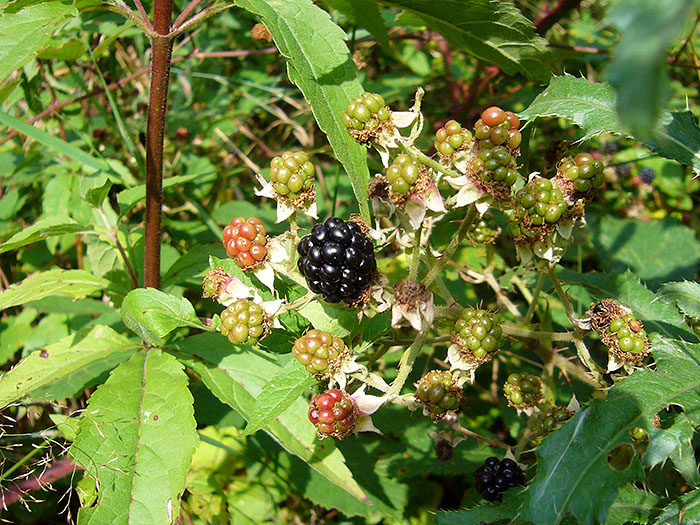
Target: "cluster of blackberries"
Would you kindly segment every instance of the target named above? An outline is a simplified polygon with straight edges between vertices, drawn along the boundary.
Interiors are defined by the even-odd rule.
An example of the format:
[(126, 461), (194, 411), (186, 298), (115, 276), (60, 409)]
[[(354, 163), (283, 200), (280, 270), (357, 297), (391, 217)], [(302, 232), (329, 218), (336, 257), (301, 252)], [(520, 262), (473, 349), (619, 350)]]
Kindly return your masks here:
[(391, 191), (398, 194), (405, 195), (411, 191), (419, 176), (420, 172), (419, 170), (420, 166), (418, 162), (405, 154), (399, 154), (392, 164), (386, 169), (386, 176), (389, 183)]
[(315, 225), (310, 234), (302, 238), (297, 248), (299, 256), (297, 266), (312, 291), (324, 295), (325, 300), (330, 303), (337, 303), (343, 301), (349, 304), (355, 303), (370, 286), (377, 266), (374, 254), (374, 247), (371, 241), (363, 232), (359, 225), (350, 221), (346, 222), (339, 218), (333, 217), (326, 220), (324, 224)]
[(441, 157), (450, 157), (455, 151), (463, 149), (472, 141), (472, 134), (469, 130), (465, 129), (455, 120), (449, 120), (444, 126), (436, 131), (434, 146)]
[(309, 420), (317, 429), (317, 433), (320, 438), (331, 436), (342, 440), (354, 431), (359, 413), (359, 412), (353, 400), (347, 392), (336, 389), (332, 389), (316, 396), (311, 400), (308, 416)]
[(475, 471), (476, 491), (488, 501), (502, 501), (502, 493), (512, 487), (524, 485), (525, 481), (525, 477), (523, 472), (514, 460), (507, 458), (499, 461), (497, 457), (489, 457), (482, 466)]
[(415, 397), (418, 402), (422, 403), (432, 418), (436, 421), (441, 419), (450, 411), (455, 411), (459, 408), (462, 397), (461, 389), (455, 385), (452, 374), (448, 371), (441, 371), (433, 370), (420, 379), (416, 386), (416, 390)]
[(575, 190), (581, 193), (584, 193), (601, 187), (605, 181), (603, 173), (604, 168), (604, 164), (588, 153), (579, 153), (572, 159), (564, 159), (560, 162), (559, 171), (563, 176), (571, 182)]

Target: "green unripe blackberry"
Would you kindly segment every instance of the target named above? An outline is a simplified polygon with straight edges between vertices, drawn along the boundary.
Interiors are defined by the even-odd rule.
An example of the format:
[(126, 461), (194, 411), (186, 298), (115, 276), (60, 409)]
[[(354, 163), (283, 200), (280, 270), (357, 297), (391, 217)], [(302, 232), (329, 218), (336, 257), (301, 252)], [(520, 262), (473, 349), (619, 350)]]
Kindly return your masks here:
[(309, 331), (295, 341), (292, 350), (293, 357), (302, 364), (309, 373), (314, 375), (320, 380), (329, 378), (340, 369), (342, 363), (349, 354), (349, 350), (342, 340), (326, 332), (314, 329)]
[(484, 309), (472, 307), (467, 307), (455, 322), (451, 340), (461, 347), (461, 353), (468, 352), (478, 360), (488, 360), (499, 349), (502, 335), (502, 330), (498, 313)]
[(241, 344), (254, 345), (267, 334), (269, 321), (261, 306), (254, 302), (248, 299), (239, 299), (226, 308), (221, 314), (221, 323), (220, 330), (233, 344)]
[(315, 169), (307, 154), (301, 151), (290, 151), (273, 158), (270, 165), (270, 179), (273, 186), (278, 195), (290, 200), (297, 200), (304, 192), (313, 189)]
[(644, 428), (637, 426), (632, 429), (630, 433), (633, 440), (638, 441), (647, 441), (649, 438), (648, 434)]
[(616, 340), (617, 347), (623, 352), (627, 353), (638, 354), (644, 353), (647, 349), (648, 342), (646, 333), (641, 322), (637, 320), (632, 314), (628, 314), (623, 317), (619, 317), (612, 320), (607, 329), (607, 333), (611, 339)]
[(542, 397), (541, 392), (542, 387), (541, 380), (536, 376), (525, 373), (514, 373), (509, 376), (504, 386), (504, 393), (510, 405), (516, 408), (523, 408), (535, 406)]
[(478, 222), (474, 222), (469, 228), (467, 234), (468, 240), (474, 244), (488, 244), (494, 242), (500, 233), (501, 231), (492, 215), (484, 215)]
[(390, 186), (391, 192), (402, 195), (406, 195), (410, 193), (420, 174), (420, 164), (409, 156), (404, 154), (399, 154), (395, 159), (391, 165), (386, 170), (385, 174)]
[(434, 146), (438, 153), (442, 157), (450, 157), (456, 151), (466, 149), (467, 145), (471, 143), (472, 139), (472, 134), (469, 130), (463, 129), (461, 125), (455, 120), (450, 120), (441, 128), (436, 131)]
[(518, 174), (514, 167), (514, 158), (505, 146), (494, 146), (487, 149), (481, 149), (473, 163), (473, 168), (481, 177), (484, 181), (489, 182), (493, 181), (498, 182), (502, 182), (510, 187), (516, 182)]
[(586, 193), (590, 191), (601, 187), (605, 181), (603, 173), (604, 167), (603, 163), (587, 153), (581, 153), (576, 155), (573, 159), (563, 159), (559, 164), (558, 169), (558, 173), (570, 182), (577, 193)]
[(508, 149), (511, 153), (515, 153), (522, 141), (522, 136), (518, 129), (520, 123), (518, 118), (514, 113), (505, 111), (498, 107), (494, 106), (484, 110), (480, 118), (475, 125), (474, 135), (477, 140), (477, 144), (480, 150), (490, 149), (496, 146), (503, 146)]
[(458, 410), (463, 396), (462, 389), (457, 386), (454, 381), (452, 375), (449, 371), (434, 371), (430, 372), (420, 379), (416, 385), (415, 399), (424, 406), (425, 410), (435, 422), (442, 419), (448, 412)]
[(685, 321), (687, 325), (691, 328), (696, 335), (696, 336), (700, 338), (700, 318), (694, 318), (689, 316), (685, 316)]
[(534, 177), (516, 194), (515, 203), (515, 209), (508, 226), (508, 231), (511, 236), (516, 237), (529, 234), (534, 232), (534, 236), (540, 235), (536, 228), (557, 223), (568, 210), (568, 205), (561, 190), (548, 179), (540, 177)]
[(542, 438), (558, 429), (575, 414), (563, 407), (555, 406), (550, 406), (543, 409), (536, 417), (533, 429), (534, 432), (538, 438)]
[(383, 124), (389, 120), (390, 116), (390, 110), (385, 104), (384, 100), (380, 95), (366, 92), (355, 99), (351, 103), (341, 116), (341, 120), (355, 140), (362, 143), (366, 143), (372, 138), (377, 135)]

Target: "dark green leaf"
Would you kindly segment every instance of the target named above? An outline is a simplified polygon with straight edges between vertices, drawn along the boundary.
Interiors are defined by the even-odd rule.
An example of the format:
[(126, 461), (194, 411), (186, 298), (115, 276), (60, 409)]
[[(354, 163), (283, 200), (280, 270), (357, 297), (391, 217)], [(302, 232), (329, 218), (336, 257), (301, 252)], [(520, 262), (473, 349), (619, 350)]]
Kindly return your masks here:
[(135, 355), (116, 369), (105, 383), (93, 393), (79, 424), (77, 435), (71, 449), (71, 455), (99, 484), (99, 499), (96, 507), (80, 509), (79, 522), (90, 524), (119, 523), (141, 523), (164, 524), (173, 523), (179, 512), (179, 499), (184, 491), (187, 471), (198, 441), (193, 413), (193, 400), (187, 386), (187, 377), (182, 366), (175, 358), (157, 349), (151, 349)]
[(204, 328), (191, 304), (186, 298), (173, 296), (152, 288), (141, 288), (130, 291), (123, 300), (120, 313), (124, 324), (148, 343), (156, 346), (162, 344), (164, 337), (176, 328), (187, 326), (198, 328)]
[(353, 99), (364, 92), (358, 78), (358, 73), (345, 42), (345, 33), (331, 21), (327, 13), (314, 5), (310, 0), (235, 0), (237, 5), (259, 16), (271, 34), (280, 52), (287, 60), (288, 75), (291, 81), (297, 85), (311, 106), (315, 118), (320, 128), (327, 136), (337, 159), (342, 163), (351, 180), (360, 211), (365, 221), (370, 221), (367, 191), (369, 176), (365, 149), (357, 144), (349, 135), (341, 120), (341, 115)]
[(655, 523), (659, 525), (668, 525), (672, 524), (687, 525), (692, 525), (700, 523), (700, 489), (695, 489), (674, 501), (665, 508)]
[(417, 16), (424, 21), (427, 26), (441, 34), (452, 47), (466, 51), (477, 57), (497, 65), (508, 74), (520, 73), (533, 80), (545, 80), (549, 77), (551, 56), (547, 46), (547, 41), (536, 35), (534, 27), (514, 5), (502, 0), (444, 0), (437, 2), (433, 0), (381, 0), (381, 3), (403, 9)]
[(498, 504), (490, 503), (486, 503), (470, 509), (448, 512), (441, 512), (436, 515), (436, 521), (437, 525), (474, 525), (478, 523), (486, 523), (498, 525), (510, 523), (512, 518), (516, 515), (523, 499), (522, 495), (517, 490), (510, 490), (504, 497), (503, 503)]
[(312, 301), (300, 309), (298, 313), (308, 320), (312, 324), (315, 329), (321, 330), (329, 332), (338, 337), (345, 337), (351, 334), (356, 328), (358, 324), (357, 313), (355, 310), (349, 308), (328, 303), (324, 301)]
[(95, 276), (83, 270), (49, 270), (26, 278), (22, 281), (12, 285), (8, 288), (0, 292), (0, 310), (51, 296), (62, 296), (77, 299), (87, 296), (96, 291), (106, 288), (110, 283), (106, 280)]
[(695, 318), (700, 318), (700, 284), (696, 282), (685, 281), (665, 284), (657, 293), (658, 298), (664, 302), (676, 302), (681, 311), (685, 314)]
[(361, 27), (367, 30), (387, 52), (392, 53), (389, 42), (388, 31), (382, 19), (381, 13), (376, 2), (369, 0), (325, 0), (325, 4), (337, 10)]
[(0, 246), (0, 254), (9, 251), (52, 237), (85, 231), (87, 229), (69, 217), (52, 217), (43, 219), (15, 234)]
[(642, 524), (651, 523), (653, 518), (659, 514), (663, 508), (665, 500), (661, 498), (653, 493), (638, 489), (631, 485), (629, 485), (620, 489), (615, 500), (609, 510), (607, 518), (605, 522), (606, 525), (618, 525), (629, 522)]

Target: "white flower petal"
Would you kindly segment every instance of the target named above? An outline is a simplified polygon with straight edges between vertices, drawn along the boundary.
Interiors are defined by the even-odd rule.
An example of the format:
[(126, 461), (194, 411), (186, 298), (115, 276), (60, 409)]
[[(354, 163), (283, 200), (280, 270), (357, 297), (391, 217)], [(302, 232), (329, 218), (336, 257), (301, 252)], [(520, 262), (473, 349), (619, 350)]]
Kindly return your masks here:
[(575, 394), (573, 394), (571, 399), (569, 403), (566, 408), (569, 411), (577, 412), (580, 408), (580, 404), (577, 399)]
[(454, 166), (458, 171), (462, 173), (466, 173), (469, 163), (469, 154), (465, 151), (460, 151), (452, 155), (452, 162)]
[(358, 418), (354, 431), (357, 432), (373, 432), (379, 434), (383, 434), (380, 430), (374, 426), (373, 422), (370, 416), (362, 416)]
[(414, 199), (410, 198), (406, 203), (405, 208), (405, 212), (409, 219), (410, 224), (415, 230), (419, 229), (422, 224), (426, 214), (426, 207), (420, 199)]
[(270, 259), (269, 259), (271, 263), (281, 263), (286, 262), (288, 258), (288, 254), (287, 250), (282, 243), (278, 240), (273, 239), (266, 245), (267, 249)]
[(444, 201), (436, 185), (432, 183), (426, 190), (423, 194), (422, 198), (426, 208), (436, 213), (446, 213), (447, 211), (444, 205)]
[(613, 372), (623, 367), (625, 361), (619, 360), (612, 352), (609, 355), (607, 369), (608, 373)]
[(279, 310), (283, 304), (283, 300), (273, 300), (269, 301), (265, 301), (260, 303), (260, 305), (267, 315), (271, 317), (275, 315)]
[(219, 301), (222, 305), (227, 306), (240, 299), (251, 298), (257, 303), (261, 302), (262, 300), (255, 288), (246, 286), (240, 279), (233, 276), (228, 282), (225, 289), (219, 297)]
[(288, 219), (296, 210), (295, 208), (282, 199), (277, 200), (277, 216), (276, 223), (280, 223)]
[(306, 215), (315, 219), (318, 219), (317, 210), (317, 204), (315, 200), (313, 200), (308, 206), (303, 209), (303, 211)]
[(465, 175), (458, 177), (445, 177), (444, 180), (454, 189), (460, 190), (462, 188), (467, 185), (471, 185), (470, 179)]
[(456, 196), (456, 200), (455, 207), (462, 207), (468, 205), (477, 201), (484, 195), (482, 191), (476, 187), (470, 184), (463, 186), (459, 191)]
[(386, 146), (381, 143), (375, 143), (373, 144), (380, 157), (381, 161), (384, 167), (388, 167), (390, 163), (391, 157), (390, 153)]
[(533, 246), (533, 250), (534, 254), (541, 258), (549, 261), (553, 261), (554, 257), (554, 251), (552, 245), (548, 242), (536, 242)]
[(418, 115), (417, 113), (408, 111), (404, 112), (391, 111), (391, 120), (395, 127), (400, 128), (405, 128), (410, 126), (416, 119)]
[(256, 174), (255, 177), (258, 182), (261, 186), (261, 189), (256, 189), (254, 193), (258, 196), (273, 198), (273, 199), (277, 197), (277, 195), (272, 184), (266, 181), (261, 174)]
[(263, 265), (253, 270), (253, 273), (259, 281), (274, 293), (274, 271), (269, 264), (263, 264)]
[(475, 206), (480, 215), (484, 215), (486, 213), (493, 202), (493, 198), (487, 195), (483, 195), (485, 196), (475, 202)]
[(360, 413), (360, 415), (370, 415), (375, 412), (386, 402), (387, 398), (383, 396), (383, 397), (365, 394), (364, 392), (366, 385), (363, 384), (351, 397), (357, 406)]
[(342, 372), (335, 373), (331, 380), (336, 382), (338, 386), (338, 389), (343, 390), (345, 389), (347, 382), (347, 377), (345, 373), (341, 371)]
[(408, 320), (410, 324), (415, 330), (420, 331), (421, 329), (421, 316), (417, 310), (410, 310), (404, 312), (404, 317)]
[(403, 317), (404, 311), (403, 313), (403, 308), (396, 303), (394, 303), (392, 307), (392, 317), (391, 326), (396, 327), (400, 326), (400, 323)]

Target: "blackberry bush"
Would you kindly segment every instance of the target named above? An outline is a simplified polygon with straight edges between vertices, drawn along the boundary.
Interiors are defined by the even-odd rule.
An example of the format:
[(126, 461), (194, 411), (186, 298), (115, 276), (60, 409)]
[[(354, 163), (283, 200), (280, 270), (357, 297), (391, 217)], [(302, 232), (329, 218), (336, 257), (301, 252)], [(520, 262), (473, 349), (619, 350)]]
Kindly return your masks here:
[(235, 217), (231, 222), (224, 230), (223, 237), (224, 246), (229, 257), (233, 258), (238, 266), (244, 270), (249, 270), (255, 268), (265, 261), (268, 255), (267, 248), (267, 241), (266, 229), (260, 220), (254, 217), (247, 219), (240, 217)]
[(261, 306), (250, 300), (246, 299), (239, 299), (225, 309), (221, 314), (221, 323), (220, 330), (233, 344), (241, 344), (254, 345), (267, 334), (269, 322), (267, 316)]
[(306, 280), (308, 287), (315, 293), (322, 294), (328, 303), (337, 303), (343, 301), (348, 304), (354, 304), (360, 301), (370, 286), (377, 267), (374, 254), (374, 245), (357, 223), (333, 217), (320, 224), (315, 225), (310, 234), (301, 239), (297, 248), (299, 258), (296, 266)]
[(425, 413), (431, 417), (434, 421), (438, 421), (444, 418), (450, 412), (458, 411), (462, 397), (462, 388), (457, 385), (452, 375), (449, 371), (431, 371), (419, 380), (416, 384), (415, 400), (423, 405)]
[(359, 416), (358, 408), (348, 393), (337, 389), (331, 389), (321, 394), (314, 396), (310, 404), (308, 415), (309, 421), (316, 427), (319, 438), (332, 437), (342, 440), (349, 436), (354, 430)]
[(488, 457), (483, 464), (474, 472), (476, 489), (481, 496), (488, 501), (502, 501), (503, 492), (511, 488), (525, 484), (525, 477), (523, 472), (514, 460), (507, 458), (499, 461), (497, 457)]
[(340, 369), (342, 363), (349, 355), (349, 350), (343, 341), (327, 332), (319, 330), (310, 330), (301, 337), (295, 340), (292, 350), (293, 357), (303, 365), (308, 372), (314, 375), (320, 380), (329, 378)]

